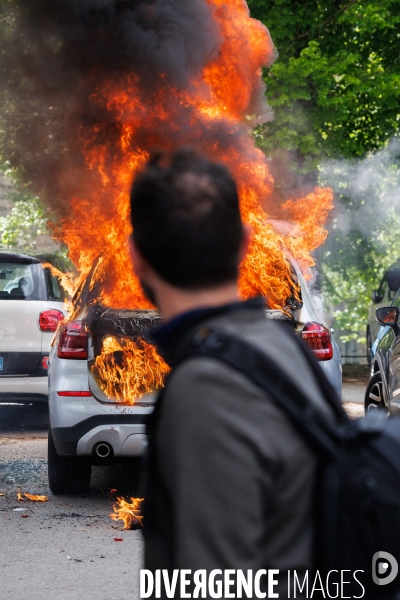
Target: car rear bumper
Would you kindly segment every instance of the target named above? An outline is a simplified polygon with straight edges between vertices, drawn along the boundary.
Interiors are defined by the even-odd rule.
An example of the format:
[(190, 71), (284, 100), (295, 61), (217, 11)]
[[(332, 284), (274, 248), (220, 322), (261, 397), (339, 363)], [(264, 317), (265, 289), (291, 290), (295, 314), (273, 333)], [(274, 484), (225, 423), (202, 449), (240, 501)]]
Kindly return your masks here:
[(11, 402), (48, 402), (48, 381), (47, 376), (43, 377), (17, 377), (0, 377), (0, 403)]
[(145, 422), (147, 415), (135, 415), (97, 415), (84, 420), (71, 427), (56, 427), (51, 429), (57, 453), (61, 456), (93, 456), (97, 444), (104, 443), (110, 446), (114, 457), (140, 456), (146, 447)]

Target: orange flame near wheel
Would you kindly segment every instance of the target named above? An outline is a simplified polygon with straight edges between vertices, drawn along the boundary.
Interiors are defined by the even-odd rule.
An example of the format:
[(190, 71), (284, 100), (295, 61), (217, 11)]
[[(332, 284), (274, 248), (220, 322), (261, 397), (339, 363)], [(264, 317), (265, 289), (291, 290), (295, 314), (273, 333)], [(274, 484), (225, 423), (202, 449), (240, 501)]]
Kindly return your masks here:
[(139, 526), (143, 526), (143, 517), (140, 510), (140, 504), (143, 502), (144, 498), (135, 498), (131, 497), (131, 503), (121, 497), (117, 497), (117, 502), (113, 506), (114, 512), (109, 515), (112, 520), (117, 521), (122, 521), (126, 530), (135, 528)]

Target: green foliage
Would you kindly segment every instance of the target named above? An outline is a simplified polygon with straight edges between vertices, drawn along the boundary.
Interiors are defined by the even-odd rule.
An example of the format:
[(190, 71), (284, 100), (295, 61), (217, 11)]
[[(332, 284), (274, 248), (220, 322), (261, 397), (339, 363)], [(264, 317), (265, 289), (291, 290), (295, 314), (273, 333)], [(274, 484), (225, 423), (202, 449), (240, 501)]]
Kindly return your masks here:
[[(326, 157), (354, 157), (379, 148), (400, 129), (400, 65), (398, 48), (400, 40), (400, 13), (398, 0), (353, 0), (349, 2), (328, 0), (295, 3), (290, 0), (248, 0), (252, 15), (267, 24), (280, 56), (266, 74), (269, 101), (275, 113), (275, 121), (259, 128), (257, 138), (265, 150), (271, 152), (281, 149), (297, 153), (297, 163), (294, 168), (313, 170), (318, 161)], [(290, 163), (296, 162), (290, 154)]]
[(19, 248), (29, 252), (35, 252), (37, 245), (37, 236), (47, 233), (46, 220), (43, 209), (39, 203), (38, 198), (33, 197), (28, 200), (20, 200), (16, 201), (10, 213), (4, 217), (0, 217), (0, 246), (4, 248)]
[[(391, 138), (399, 133), (400, 119), (400, 8), (398, 0), (309, 0), (295, 3), (291, 0), (247, 0), (252, 16), (263, 21), (269, 29), (280, 57), (265, 73), (268, 99), (275, 113), (275, 120), (257, 128), (254, 134), (258, 144), (271, 158), (271, 168), (280, 200), (300, 193), (303, 187), (319, 182), (334, 187), (337, 207), (330, 224), (327, 242), (318, 254), (326, 302), (333, 311), (337, 327), (344, 331), (342, 340), (356, 339), (365, 329), (371, 291), (379, 282), (385, 269), (400, 256), (399, 243), (400, 220), (397, 207), (389, 202), (390, 195), (400, 201), (399, 184), (399, 166), (394, 154), (400, 154), (399, 146), (390, 145), (387, 151), (378, 152)], [(369, 176), (368, 169), (372, 169), (373, 176)]]
[[(0, 217), (0, 247), (5, 248), (18, 248), (28, 252), (34, 252), (37, 247), (37, 237), (43, 234), (48, 234), (47, 225), (47, 219), (43, 208), (38, 197), (33, 196), (21, 185), (14, 181), (15, 185), (9, 192), (9, 198), (15, 204), (8, 215), (4, 217)], [(0, 169), (9, 175), (15, 175), (9, 169), (7, 163)]]

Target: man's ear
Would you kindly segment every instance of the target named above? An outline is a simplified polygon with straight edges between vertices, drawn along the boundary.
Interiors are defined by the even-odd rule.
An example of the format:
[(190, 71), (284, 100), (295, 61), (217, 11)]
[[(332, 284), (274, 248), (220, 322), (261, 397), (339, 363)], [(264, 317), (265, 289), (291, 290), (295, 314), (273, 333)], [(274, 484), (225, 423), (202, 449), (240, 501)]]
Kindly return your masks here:
[(245, 223), (243, 223), (243, 236), (241, 244), (239, 250), (239, 262), (243, 262), (242, 261), (245, 257), (248, 251), (252, 236), (253, 231), (251, 226)]

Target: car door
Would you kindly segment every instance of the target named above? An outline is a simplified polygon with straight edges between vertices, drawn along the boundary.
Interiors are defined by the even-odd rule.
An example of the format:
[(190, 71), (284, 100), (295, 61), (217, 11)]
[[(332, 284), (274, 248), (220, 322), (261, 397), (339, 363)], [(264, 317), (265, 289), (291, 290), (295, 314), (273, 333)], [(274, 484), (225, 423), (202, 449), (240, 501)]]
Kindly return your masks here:
[(376, 319), (375, 316), (376, 309), (381, 307), (390, 305), (394, 295), (391, 291), (388, 283), (386, 279), (383, 279), (381, 283), (377, 292), (377, 296), (381, 298), (379, 302), (372, 305), (371, 308), (369, 320), (369, 324), (371, 335), (371, 340), (373, 343), (378, 334), (379, 329), (380, 325)]
[(26, 257), (0, 253), (0, 381), (4, 378), (30, 375), (38, 372), (41, 356), (43, 334), (38, 325), (38, 317), (41, 310), (47, 305), (46, 298), (45, 283), (41, 265)]
[[(400, 323), (398, 322), (396, 326), (391, 328), (392, 334), (389, 338), (391, 342), (391, 347), (388, 347), (386, 353), (387, 371), (388, 397), (391, 414), (400, 414)], [(394, 307), (395, 305), (400, 311), (400, 293), (393, 302)]]

